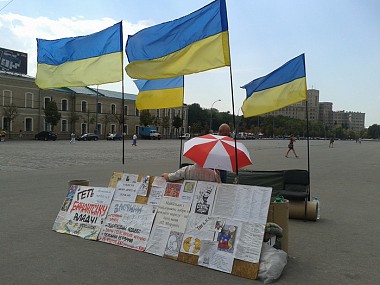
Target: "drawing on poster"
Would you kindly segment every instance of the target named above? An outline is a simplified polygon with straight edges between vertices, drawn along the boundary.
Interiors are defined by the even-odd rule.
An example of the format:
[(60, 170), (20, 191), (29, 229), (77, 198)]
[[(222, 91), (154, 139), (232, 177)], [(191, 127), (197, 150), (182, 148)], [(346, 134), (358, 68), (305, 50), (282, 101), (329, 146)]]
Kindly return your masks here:
[(137, 174), (133, 174), (123, 173), (123, 175), (121, 181), (124, 182), (137, 182), (138, 178), (138, 175)]
[(193, 198), (197, 181), (189, 180), (185, 180), (183, 183), (179, 197), (182, 202), (192, 203)]
[(185, 238), (183, 242), (183, 251), (190, 254), (197, 255), (199, 252), (201, 248), (201, 241), (199, 238), (191, 236), (189, 236)]
[(137, 194), (137, 195), (142, 196), (147, 196), (149, 186), (150, 176), (143, 176), (141, 180), (142, 185)]
[(183, 233), (178, 232), (174, 231), (171, 231), (168, 239), (165, 251), (165, 255), (174, 257), (178, 257), (179, 252), (181, 245), (183, 237)]
[(174, 183), (168, 182), (166, 185), (165, 191), (164, 194), (165, 197), (171, 197), (178, 198), (180, 193), (181, 187), (182, 189), (182, 184), (178, 183)]
[(192, 204), (191, 212), (193, 213), (197, 213), (205, 215), (211, 215), (211, 211), (213, 207), (214, 199), (216, 190), (219, 184), (212, 182), (198, 181), (196, 185), (194, 197)]
[(237, 227), (233, 225), (231, 225), (225, 224), (222, 229), (217, 238), (218, 244), (218, 250), (223, 251), (230, 253), (234, 253), (234, 245), (236, 237)]

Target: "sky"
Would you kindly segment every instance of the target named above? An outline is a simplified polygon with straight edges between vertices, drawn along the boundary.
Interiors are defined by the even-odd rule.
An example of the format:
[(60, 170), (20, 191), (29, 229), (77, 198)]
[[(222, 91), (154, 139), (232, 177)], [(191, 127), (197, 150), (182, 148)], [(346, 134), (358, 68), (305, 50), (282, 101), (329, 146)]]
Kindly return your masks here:
[[(202, 108), (215, 108), (219, 110), (232, 112), (233, 101), (236, 116), (242, 114), (240, 108), (246, 96), (245, 91), (241, 86), (276, 69), (291, 59), (303, 53), (305, 54), (307, 87), (319, 90), (320, 102), (332, 102), (334, 111), (348, 111), (365, 113), (365, 127), (380, 123), (380, 0), (374, 0), (232, 0), (226, 0), (230, 40), (231, 68), (225, 67), (195, 74), (185, 76), (185, 104), (199, 103)], [(28, 53), (28, 75), (35, 77), (37, 52), (36, 38), (51, 39), (88, 35), (106, 28), (123, 20), (124, 48), (127, 37), (146, 27), (179, 18), (209, 4), (212, 0), (193, 0), (189, 1), (173, 0), (67, 0), (63, 1), (23, 0), (0, 0), (0, 47)], [(124, 92), (137, 95), (138, 91), (131, 78), (125, 73)], [(100, 85), (100, 88), (118, 91), (122, 90), (121, 83)], [(125, 56), (124, 67), (128, 63)]]

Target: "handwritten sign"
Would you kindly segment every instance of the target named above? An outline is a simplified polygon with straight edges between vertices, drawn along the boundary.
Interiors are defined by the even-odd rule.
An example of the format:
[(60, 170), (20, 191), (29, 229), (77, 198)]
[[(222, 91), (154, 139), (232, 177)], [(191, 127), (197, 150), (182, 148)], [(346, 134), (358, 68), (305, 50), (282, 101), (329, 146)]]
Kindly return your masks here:
[(170, 227), (172, 231), (181, 232), (179, 233), (184, 233), (186, 227), (188, 215), (190, 210), (190, 203), (181, 203), (178, 199), (170, 197), (163, 197), (158, 208), (155, 224), (163, 226)]
[(111, 204), (110, 209), (99, 236), (100, 241), (113, 244), (124, 247), (134, 249), (140, 251), (144, 251), (146, 247), (155, 214), (153, 206), (118, 201), (114, 200)]
[(72, 201), (66, 213), (65, 220), (61, 224), (60, 228), (56, 231), (78, 236), (88, 239), (95, 240), (99, 234), (101, 226), (106, 217), (115, 190), (114, 188), (98, 187), (80, 186), (72, 196)]

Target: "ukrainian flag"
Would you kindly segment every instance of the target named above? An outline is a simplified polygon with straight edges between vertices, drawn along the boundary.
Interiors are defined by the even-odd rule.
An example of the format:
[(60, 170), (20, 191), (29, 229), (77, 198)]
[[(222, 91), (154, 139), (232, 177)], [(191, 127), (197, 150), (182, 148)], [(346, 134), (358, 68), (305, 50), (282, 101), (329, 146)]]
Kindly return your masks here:
[(229, 39), (226, 7), (225, 0), (216, 0), (208, 5), (192, 13), (181, 18), (144, 29), (132, 36), (129, 36), (126, 46), (126, 53), (130, 63), (126, 67), (127, 74), (132, 78), (145, 79), (149, 80), (163, 78), (170, 78), (199, 72), (230, 65)]
[(306, 100), (307, 96), (305, 61), (304, 54), (303, 54), (289, 61), (279, 68), (265, 76), (254, 80), (247, 84), (241, 87), (242, 88), (246, 89), (247, 96), (243, 104), (242, 109), (244, 117), (249, 117), (256, 116), (277, 110), (304, 100)]
[(139, 90), (136, 100), (136, 107), (138, 110), (170, 108), (179, 107), (183, 106), (184, 96), (184, 79), (183, 75), (178, 77), (165, 79), (147, 80), (133, 80)]
[(54, 40), (49, 40), (37, 39), (37, 73), (35, 83), (42, 89), (62, 87), (75, 87), (101, 84), (121, 81), (123, 69), (122, 62), (122, 21), (104, 30), (90, 35), (77, 37), (65, 38)]

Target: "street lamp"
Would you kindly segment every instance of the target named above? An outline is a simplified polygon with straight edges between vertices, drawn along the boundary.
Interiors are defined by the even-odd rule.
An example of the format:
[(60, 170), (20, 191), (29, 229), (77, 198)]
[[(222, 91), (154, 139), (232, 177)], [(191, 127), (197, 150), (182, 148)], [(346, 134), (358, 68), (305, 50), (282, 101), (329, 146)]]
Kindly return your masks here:
[(219, 100), (214, 101), (211, 106), (210, 113), (210, 132), (212, 129), (212, 113), (213, 105), (216, 103), (221, 101), (221, 99), (217, 99)]

